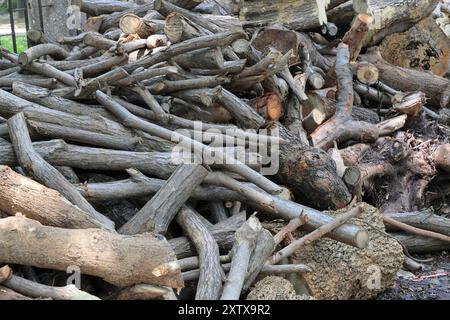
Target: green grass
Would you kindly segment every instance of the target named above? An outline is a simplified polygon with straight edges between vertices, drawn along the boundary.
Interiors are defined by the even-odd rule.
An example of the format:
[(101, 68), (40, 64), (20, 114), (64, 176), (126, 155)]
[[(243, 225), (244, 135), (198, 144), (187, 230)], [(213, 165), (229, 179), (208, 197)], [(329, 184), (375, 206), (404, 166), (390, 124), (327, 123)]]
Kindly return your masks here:
[[(9, 34), (8, 36), (0, 36), (0, 46), (6, 49), (11, 52), (13, 52), (13, 45), (12, 38)], [(18, 53), (20, 53), (24, 51), (28, 48), (27, 41), (25, 36), (18, 36), (16, 37), (17, 49)]]

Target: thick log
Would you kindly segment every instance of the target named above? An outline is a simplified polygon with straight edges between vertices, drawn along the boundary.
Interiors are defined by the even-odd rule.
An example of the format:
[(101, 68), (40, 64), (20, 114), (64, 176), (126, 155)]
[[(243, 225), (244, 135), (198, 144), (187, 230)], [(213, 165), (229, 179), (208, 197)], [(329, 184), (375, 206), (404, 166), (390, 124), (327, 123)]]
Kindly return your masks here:
[(196, 300), (218, 300), (222, 290), (222, 282), (224, 275), (221, 268), (219, 248), (210, 232), (198, 217), (196, 213), (191, 208), (185, 207), (178, 213), (177, 222), (194, 244), (199, 254), (200, 275), (196, 295)]
[(444, 77), (449, 67), (450, 53), (450, 45), (447, 37), (438, 25), (433, 17), (431, 16), (415, 24), (413, 27), (402, 33), (396, 33), (384, 38), (380, 46), (380, 51), (383, 58), (388, 62), (394, 65), (407, 68), (412, 68), (421, 71), (431, 71), (433, 74)]
[(372, 64), (370, 63), (362, 62), (357, 65), (356, 72), (357, 77), (360, 82), (367, 85), (372, 85), (376, 83), (379, 79), (379, 72), (377, 68)]
[(143, 141), (137, 137), (132, 138), (116, 136), (78, 129), (45, 122), (43, 122), (32, 120), (28, 120), (29, 131), (33, 134), (37, 134), (38, 136), (53, 139), (63, 139), (64, 141), (82, 143), (80, 144), (119, 150), (135, 150), (138, 145)]
[(99, 29), (99, 32), (103, 33), (108, 30), (115, 27), (119, 26), (120, 19), (126, 14), (134, 14), (140, 17), (144, 17), (148, 12), (154, 9), (154, 1), (152, 0), (144, 4), (131, 8), (127, 10), (115, 12), (107, 16), (103, 17), (101, 25)]
[(262, 271), (268, 258), (272, 255), (276, 248), (276, 244), (275, 240), (270, 231), (262, 229), (258, 235), (255, 243), (255, 247), (250, 257), (248, 270), (243, 287), (244, 291), (245, 290), (249, 289), (253, 284), (258, 276)]
[(445, 78), (437, 76), (427, 72), (422, 72), (412, 69), (404, 68), (392, 65), (385, 61), (381, 56), (380, 52), (375, 48), (373, 48), (364, 55), (361, 56), (362, 60), (369, 62), (376, 66), (380, 73), (380, 80), (389, 86), (404, 92), (412, 92), (419, 91), (424, 92), (429, 100), (428, 101), (430, 105), (436, 108), (443, 108), (447, 106), (450, 101), (450, 81)]
[(64, 228), (75, 228), (79, 229), (92, 228), (102, 228), (104, 224), (93, 218), (85, 212), (65, 199), (61, 194), (54, 190), (48, 188), (26, 177), (19, 175), (7, 166), (0, 166), (0, 211), (13, 215), (20, 213), (29, 218), (40, 222), (45, 225)]
[(58, 69), (54, 67), (47, 63), (32, 62), (23, 68), (27, 69), (26, 70), (46, 77), (53, 78), (68, 86), (77, 86), (77, 82), (73, 76)]
[[(430, 210), (428, 211), (411, 212), (395, 213), (384, 213), (385, 216), (395, 220), (418, 228), (440, 233), (445, 235), (450, 236), (450, 219), (445, 218), (441, 216), (436, 215)], [(395, 226), (387, 225), (387, 230), (396, 230)]]
[(180, 42), (197, 37), (203, 34), (200, 29), (185, 17), (179, 13), (173, 12), (166, 17), (165, 23), (164, 32), (172, 43), (176, 43)]
[(232, 258), (231, 267), (222, 293), (221, 300), (239, 300), (246, 276), (248, 271), (251, 255), (255, 247), (256, 241), (262, 229), (262, 227), (259, 221), (256, 217), (251, 217), (243, 226), (236, 231), (235, 239), (235, 243), (230, 254)]
[(154, 29), (150, 23), (144, 19), (136, 15), (132, 14), (126, 14), (119, 20), (119, 27), (122, 31), (124, 33), (129, 35), (136, 34), (143, 39), (148, 37), (154, 33)]
[(450, 172), (450, 144), (443, 144), (438, 147), (435, 151), (433, 155), (434, 160), (437, 167), (438, 168), (445, 171)]
[(18, 63), (23, 66), (30, 64), (31, 62), (40, 58), (43, 56), (48, 55), (60, 60), (67, 58), (69, 54), (66, 50), (61, 47), (57, 45), (51, 44), (40, 44), (30, 48), (25, 51), (19, 55), (18, 59)]
[(88, 214), (92, 219), (96, 221), (108, 230), (114, 230), (114, 223), (103, 215), (97, 212), (87, 200), (83, 198), (73, 185), (65, 179), (63, 175), (42, 158), (34, 149), (29, 135), (24, 115), (20, 113), (8, 120), (9, 132), (15, 153), (21, 166), (31, 174), (38, 180), (43, 182), (47, 186), (60, 192), (70, 201)]
[(162, 264), (176, 261), (176, 257), (165, 239), (149, 234), (134, 236), (125, 236), (97, 229), (73, 230), (44, 226), (35, 221), (20, 216), (0, 219), (0, 260), (5, 263), (28, 265), (43, 268), (64, 271), (70, 266), (79, 266), (83, 274), (97, 276), (114, 285), (123, 286), (145, 283), (154, 284), (179, 288), (183, 287), (180, 271), (159, 277), (153, 275), (152, 271)]
[(17, 80), (28, 85), (35, 85), (40, 87), (49, 89), (53, 89), (58, 88), (59, 84), (57, 80), (53, 78), (48, 78), (37, 75), (23, 75), (14, 73), (9, 76), (0, 79), (0, 87), (5, 88), (12, 88)]
[(416, 23), (426, 17), (430, 16), (437, 4), (439, 0), (411, 0), (407, 1), (397, 0), (393, 1), (389, 0), (357, 0), (352, 2), (356, 13), (362, 13), (370, 15), (374, 18), (374, 27), (369, 33), (364, 42), (367, 45), (374, 45), (378, 43), (387, 36), (393, 33), (403, 32), (408, 29)]
[(279, 23), (291, 29), (301, 30), (315, 28), (319, 27), (327, 23), (326, 8), (330, 1), (295, 1), (275, 2), (268, 0), (245, 0), (240, 8), (240, 16), (242, 20), (260, 22), (261, 21), (265, 24), (272, 24)]
[(173, 61), (184, 69), (188, 70), (197, 68), (214, 69), (222, 69), (224, 66), (224, 59), (222, 51), (218, 48), (213, 48), (211, 49), (207, 48), (193, 51), (178, 55), (171, 60)]
[[(170, 2), (172, 1), (155, 0), (154, 8), (160, 13), (164, 16), (168, 17), (167, 16), (174, 12), (183, 15), (194, 23), (202, 27), (211, 33), (217, 33), (221, 32), (225, 29), (218, 26), (214, 20), (210, 20), (200, 15), (180, 7)], [(229, 29), (234, 29), (232, 28), (226, 28)]]
[(189, 198), (193, 190), (202, 183), (208, 172), (202, 165), (190, 165), (186, 164), (179, 167), (173, 174), (166, 183), (150, 201), (130, 220), (120, 229), (120, 233), (125, 234), (134, 234), (147, 232), (151, 231), (157, 233), (166, 233), (170, 224), (182, 206)]
[(86, 13), (91, 16), (97, 16), (105, 14), (110, 14), (115, 12), (119, 12), (137, 8), (139, 6), (136, 4), (131, 2), (115, 1), (111, 0), (98, 2), (99, 1), (78, 0), (74, 2), (80, 6), (80, 11)]
[(405, 233), (390, 233), (396, 239), (403, 245), (406, 247), (409, 253), (416, 253), (420, 254), (436, 252), (445, 251), (450, 250), (450, 243), (443, 241), (438, 240), (425, 237), (418, 236)]
[(341, 27), (345, 27), (349, 25), (357, 13), (355, 11), (353, 5), (353, 1), (344, 1), (344, 2), (334, 7), (329, 10), (327, 10), (327, 17), (329, 22), (333, 23), (340, 28)]
[(450, 236), (445, 235), (440, 233), (433, 232), (428, 230), (425, 230), (418, 228), (412, 226), (398, 221), (393, 219), (386, 216), (384, 216), (383, 219), (384, 223), (389, 224), (395, 227), (413, 234), (420, 236), (422, 236), (433, 239), (450, 243)]

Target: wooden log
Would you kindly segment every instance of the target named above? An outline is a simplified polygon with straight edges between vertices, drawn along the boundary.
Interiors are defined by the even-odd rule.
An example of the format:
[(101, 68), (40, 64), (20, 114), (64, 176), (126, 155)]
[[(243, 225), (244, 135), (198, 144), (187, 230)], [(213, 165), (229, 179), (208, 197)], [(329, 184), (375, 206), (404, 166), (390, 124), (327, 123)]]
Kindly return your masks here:
[(378, 81), (379, 77), (379, 72), (378, 70), (373, 64), (365, 62), (362, 62), (357, 65), (356, 73), (359, 81), (367, 85), (372, 85), (376, 83)]
[(443, 234), (417, 228), (390, 218), (384, 215), (383, 220), (384, 222), (391, 225), (395, 227), (416, 235), (422, 236), (433, 239), (450, 243), (450, 236), (445, 235)]
[(69, 74), (59, 70), (56, 68), (46, 63), (32, 62), (25, 67), (23, 67), (27, 70), (40, 75), (55, 79), (66, 85), (71, 86), (77, 86), (77, 82), (73, 76)]
[(179, 13), (173, 12), (167, 16), (165, 22), (164, 32), (169, 39), (171, 43), (178, 43), (190, 39), (197, 37), (203, 34), (201, 30), (185, 17)]
[[(128, 60), (128, 54), (123, 54), (111, 57), (83, 67), (79, 68), (77, 72), (81, 72), (84, 78), (92, 77), (96, 77), (102, 73), (110, 70), (114, 67), (120, 66), (125, 64)], [(70, 70), (66, 72), (70, 74), (75, 74), (76, 70)]]
[[(395, 220), (418, 228), (427, 230), (439, 233), (450, 236), (450, 219), (445, 218), (441, 216), (436, 215), (430, 210), (425, 211), (412, 212), (394, 213), (384, 213), (384, 215), (390, 218)], [(395, 226), (388, 225), (387, 226), (388, 230), (396, 230)]]
[(327, 23), (326, 8), (330, 1), (304, 1), (300, 2), (296, 1), (289, 1), (280, 3), (266, 0), (261, 1), (249, 0), (245, 0), (240, 8), (240, 16), (242, 20), (251, 21), (262, 21), (266, 24), (282, 24), (290, 29), (300, 30), (307, 29), (316, 28)]
[(13, 290), (10, 289), (1, 285), (0, 286), (0, 301), (15, 301), (15, 300), (19, 301), (32, 300), (32, 299), (28, 297), (18, 293)]
[(249, 263), (248, 269), (243, 288), (245, 290), (249, 289), (254, 283), (259, 274), (261, 273), (268, 258), (272, 255), (275, 250), (276, 246), (275, 240), (270, 231), (262, 229), (258, 235), (255, 242), (255, 246), (250, 258)]
[(98, 54), (98, 49), (94, 47), (90, 47), (90, 46), (79, 50), (73, 51), (68, 58), (65, 59), (68, 61), (73, 61), (86, 59)]
[(153, 275), (152, 271), (162, 264), (175, 261), (175, 255), (165, 239), (148, 234), (136, 236), (125, 236), (97, 229), (71, 230), (44, 226), (37, 222), (23, 217), (12, 217), (0, 220), (0, 237), (1, 241), (0, 260), (6, 263), (28, 265), (42, 268), (66, 271), (67, 267), (76, 265), (80, 267), (82, 273), (99, 277), (114, 285), (123, 286), (145, 283), (181, 288), (183, 284), (180, 272), (158, 277)]
[(441, 144), (435, 151), (433, 155), (434, 160), (436, 165), (438, 168), (447, 172), (450, 172), (450, 144)]
[(202, 165), (181, 165), (168, 180), (164, 187), (160, 189), (158, 193), (130, 220), (120, 229), (120, 233), (125, 234), (133, 234), (142, 233), (150, 231), (157, 233), (166, 233), (170, 224), (182, 206), (189, 198), (191, 193), (196, 187), (202, 183), (208, 172)]
[(170, 14), (174, 12), (183, 15), (194, 23), (204, 28), (210, 32), (214, 33), (223, 32), (224, 28), (219, 27), (215, 22), (207, 19), (201, 15), (195, 13), (180, 7), (170, 1), (159, 0), (155, 0), (154, 7), (158, 12), (167, 17)]
[(218, 300), (222, 290), (222, 282), (224, 275), (221, 268), (219, 248), (212, 235), (206, 227), (191, 208), (183, 207), (178, 214), (177, 218), (177, 222), (188, 236), (194, 244), (199, 254), (200, 275), (196, 293), (196, 300)]
[(130, 86), (144, 80), (150, 79), (156, 77), (170, 75), (178, 74), (178, 68), (171, 66), (167, 67), (165, 67), (152, 69), (148, 69), (129, 75), (127, 78), (119, 80), (120, 81), (114, 83), (115, 86)]
[(67, 58), (69, 54), (66, 50), (61, 47), (57, 45), (51, 44), (40, 44), (30, 48), (25, 51), (19, 55), (18, 59), (18, 63), (23, 66), (30, 64), (33, 61), (38, 59), (43, 56), (48, 55), (60, 60)]
[(327, 10), (327, 15), (328, 21), (334, 23), (336, 26), (341, 27), (345, 27), (351, 24), (351, 22), (357, 13), (355, 11), (353, 5), (353, 1), (344, 1), (344, 2), (334, 7), (329, 10)]
[(109, 49), (117, 44), (117, 42), (113, 40), (107, 38), (100, 34), (89, 32), (90, 33), (86, 33), (83, 39), (83, 45), (88, 46), (96, 48), (100, 50), (109, 50)]
[[(213, 226), (210, 230), (220, 249), (224, 253), (228, 253), (232, 249), (234, 242), (234, 235), (237, 229), (239, 229), (246, 220), (246, 215), (243, 213), (238, 215), (233, 216), (222, 222)], [(195, 247), (187, 237), (180, 237), (169, 240), (169, 244), (173, 249), (178, 259), (182, 259), (184, 258), (191, 257), (198, 254), (196, 251)]]
[(434, 74), (439, 76), (444, 77), (449, 67), (450, 53), (450, 45), (447, 37), (431, 15), (429, 17), (417, 23), (413, 27), (402, 33), (395, 33), (384, 38), (379, 47), (382, 57), (388, 62), (394, 65), (402, 67), (415, 69), (421, 71), (430, 71)]
[(50, 298), (54, 300), (100, 300), (99, 298), (88, 293), (80, 290), (74, 285), (68, 285), (64, 287), (54, 287), (41, 284), (34, 282), (18, 276), (13, 275), (10, 279), (4, 282), (3, 281), (3, 285), (12, 289), (27, 296), (37, 298)]
[(152, 285), (144, 284), (139, 284), (134, 286), (123, 289), (109, 297), (109, 299), (120, 300), (131, 300), (135, 301), (139, 300), (177, 300), (176, 296), (171, 288)]
[[(34, 146), (37, 151), (47, 161), (56, 166), (65, 166), (87, 170), (101, 170), (124, 171), (130, 168), (135, 168), (151, 175), (166, 179), (171, 175), (176, 168), (172, 161), (171, 155), (166, 152), (135, 152), (119, 151), (106, 149), (83, 147), (67, 144), (62, 140), (54, 140), (52, 141), (35, 143)], [(0, 144), (1, 153), (0, 164), (5, 165), (13, 166), (18, 164), (12, 145), (3, 139)], [(183, 158), (177, 158), (181, 161)]]
[(76, 188), (65, 179), (63, 175), (42, 158), (34, 149), (29, 135), (24, 115), (20, 113), (8, 120), (9, 132), (16, 155), (20, 165), (38, 180), (43, 182), (45, 185), (58, 191), (70, 201), (88, 214), (92, 219), (96, 221), (108, 230), (114, 230), (114, 223), (103, 215), (97, 212), (87, 200), (83, 198)]
[(51, 42), (51, 38), (50, 40), (46, 35), (46, 34), (39, 30), (33, 29), (29, 29), (26, 35), (27, 37), (32, 43), (37, 44), (42, 44)]
[(197, 78), (185, 80), (177, 80), (173, 81), (167, 80), (162, 80), (157, 82), (153, 85), (148, 88), (154, 94), (169, 94), (176, 91), (180, 91), (194, 89), (207, 88), (216, 87), (222, 85), (229, 84), (231, 80), (226, 77), (206, 77), (202, 78)]
[(352, 193), (353, 197), (356, 197), (357, 201), (360, 202), (362, 201), (362, 195), (363, 177), (361, 171), (361, 169), (355, 166), (352, 166), (345, 169), (345, 173), (344, 174), (343, 179), (349, 189)]
[(154, 29), (149, 22), (138, 16), (134, 14), (128, 13), (121, 17), (119, 23), (119, 27), (122, 31), (124, 33), (129, 35), (136, 34), (143, 39), (148, 37), (154, 33)]
[(262, 227), (259, 221), (256, 217), (251, 217), (242, 227), (237, 230), (235, 237), (235, 244), (230, 254), (232, 258), (232, 261), (230, 271), (222, 293), (221, 300), (239, 300), (249, 266), (250, 258), (255, 246), (255, 244)]
[(86, 13), (91, 16), (97, 16), (105, 14), (111, 14), (111, 13), (124, 11), (132, 9), (136, 9), (138, 5), (132, 2), (114, 1), (111, 0), (98, 2), (96, 1), (78, 0), (74, 2), (80, 7), (80, 11)]
[(187, 9), (193, 9), (197, 6), (204, 2), (204, 0), (169, 0), (169, 2), (179, 7)]
[(224, 66), (224, 59), (223, 54), (221, 49), (215, 48), (211, 49), (208, 48), (191, 51), (177, 56), (171, 59), (180, 66), (184, 69), (188, 70), (193, 68), (197, 68), (201, 67), (207, 69), (222, 69)]
[(75, 228), (79, 229), (90, 228), (100, 228), (105, 225), (99, 222), (88, 215), (88, 214), (66, 200), (61, 194), (54, 190), (48, 188), (30, 179), (16, 173), (6, 166), (0, 166), (0, 173), (1, 177), (0, 184), (1, 193), (0, 210), (10, 215), (14, 215), (20, 213), (31, 219), (36, 220), (45, 225), (64, 228)]
[(58, 81), (53, 78), (45, 78), (41, 76), (35, 75), (29, 75), (11, 74), (13, 75), (0, 79), (0, 87), (5, 88), (12, 88), (16, 81), (20, 81), (28, 85), (35, 85), (40, 87), (49, 89), (53, 89), (58, 87)]
[(394, 66), (386, 62), (381, 56), (380, 52), (375, 47), (374, 49), (368, 50), (366, 54), (361, 57), (363, 61), (366, 61), (371, 63), (377, 67), (380, 73), (380, 80), (389, 86), (404, 92), (413, 92), (420, 91), (425, 93), (431, 106), (437, 108), (443, 108), (448, 105), (450, 98), (450, 84), (449, 80), (426, 72), (421, 72), (416, 70)]
[(420, 254), (437, 252), (450, 250), (450, 244), (447, 242), (425, 237), (418, 236), (405, 233), (390, 233), (393, 237), (399, 241), (400, 243), (406, 247), (409, 253), (415, 253)]
[[(178, 260), (179, 265), (181, 270), (184, 271), (196, 269), (198, 269), (200, 265), (200, 261), (198, 256), (193, 256), (195, 257), (191, 257)], [(219, 256), (220, 263), (228, 263), (232, 260), (231, 259), (228, 255), (224, 256)], [(211, 229), (211, 226), (210, 228), (207, 229)]]
[(239, 182), (228, 175), (224, 173), (218, 172), (214, 172), (207, 176), (204, 182), (210, 184), (219, 185), (228, 188), (237, 192), (243, 196), (246, 200), (251, 202), (258, 203), (260, 208), (264, 208), (265, 211), (271, 211), (274, 209), (275, 203), (271, 197), (264, 193), (256, 190)]
[(209, 211), (213, 222), (218, 223), (227, 219), (228, 215), (223, 203), (224, 202), (218, 201), (212, 201), (208, 203), (208, 205)]
[(349, 46), (350, 52), (350, 62), (354, 62), (358, 57), (363, 45), (363, 40), (373, 23), (373, 17), (369, 15), (365, 14), (359, 14), (355, 19), (352, 25), (350, 30), (346, 33), (342, 41)]
[(38, 136), (53, 139), (62, 139), (69, 142), (75, 142), (96, 147), (101, 147), (119, 150), (135, 150), (138, 145), (143, 141), (137, 137), (131, 138), (116, 136), (112, 136), (108, 134), (104, 134), (100, 133), (62, 126), (55, 124), (32, 120), (28, 120), (29, 131), (33, 134), (37, 134)]
[(364, 41), (366, 45), (374, 45), (378, 43), (387, 36), (393, 33), (403, 32), (424, 18), (429, 16), (435, 8), (439, 0), (417, 0), (405, 1), (397, 0), (393, 1), (387, 0), (357, 0), (353, 2), (354, 9), (358, 13), (362, 13), (370, 15), (374, 18), (374, 27), (370, 32)]
[[(24, 100), (52, 109), (76, 115), (85, 115), (94, 118), (101, 116), (112, 119), (114, 117), (100, 106), (88, 105), (80, 103), (54, 95), (51, 91), (43, 88), (18, 82), (14, 82), (12, 89), (14, 90), (12, 92), (16, 97), (24, 99), (22, 100), (16, 100), (16, 105), (25, 107), (26, 102)], [(25, 109), (19, 106), (20, 110), (24, 110)]]
[(98, 32), (103, 33), (112, 28), (119, 26), (120, 19), (126, 14), (132, 13), (140, 17), (144, 17), (148, 12), (154, 9), (154, 1), (150, 1), (148, 2), (128, 9), (124, 11), (119, 11), (103, 17), (101, 25)]

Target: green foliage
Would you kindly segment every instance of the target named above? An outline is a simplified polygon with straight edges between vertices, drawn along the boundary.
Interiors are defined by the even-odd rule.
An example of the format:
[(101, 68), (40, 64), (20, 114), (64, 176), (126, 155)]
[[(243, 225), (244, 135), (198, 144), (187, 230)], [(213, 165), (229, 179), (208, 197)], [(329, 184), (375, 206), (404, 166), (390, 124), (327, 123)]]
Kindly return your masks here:
[[(6, 49), (11, 52), (13, 52), (13, 47), (12, 36), (8, 35), (9, 36), (0, 36), (0, 47), (2, 47)], [(17, 49), (18, 53), (20, 53), (24, 51), (28, 48), (27, 41), (25, 36), (18, 36), (16, 37), (17, 43)]]

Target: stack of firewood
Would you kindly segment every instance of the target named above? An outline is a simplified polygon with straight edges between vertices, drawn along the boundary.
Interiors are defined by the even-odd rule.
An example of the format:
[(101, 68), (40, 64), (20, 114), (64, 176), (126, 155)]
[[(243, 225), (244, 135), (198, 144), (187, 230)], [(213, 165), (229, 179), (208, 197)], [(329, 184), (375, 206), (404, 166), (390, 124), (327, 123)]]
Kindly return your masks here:
[[(257, 280), (266, 275), (302, 274), (312, 271), (309, 265), (291, 263), (293, 254), (323, 236), (363, 250), (370, 244), (367, 229), (349, 221), (360, 214), (363, 200), (379, 208), (392, 235), (404, 245), (405, 254), (450, 249), (450, 220), (423, 209), (439, 206), (444, 213), (449, 209), (444, 200), (450, 193), (449, 95), (449, 41), (435, 21), (437, 0), (334, 1), (198, 0), (155, 0), (142, 3), (82, 1), (76, 2), (89, 17), (81, 33), (49, 43), (40, 31), (30, 30), (27, 37), (36, 44), (19, 55), (1, 49), (0, 92), (0, 215), (0, 290), (0, 299), (50, 298), (55, 299), (183, 299), (175, 290), (193, 285), (196, 299), (218, 299), (235, 300), (245, 296)], [(49, 286), (56, 272), (78, 272), (83, 275), (82, 288), (73, 285)], [(262, 222), (279, 219), (289, 222), (278, 232), (269, 232)], [(336, 217), (320, 211), (348, 208)], [(291, 234), (300, 227), (306, 234), (296, 240)], [(277, 168), (273, 175), (263, 175), (271, 165)], [(205, 154), (216, 160), (205, 163)], [(262, 151), (261, 140), (270, 152)]]

